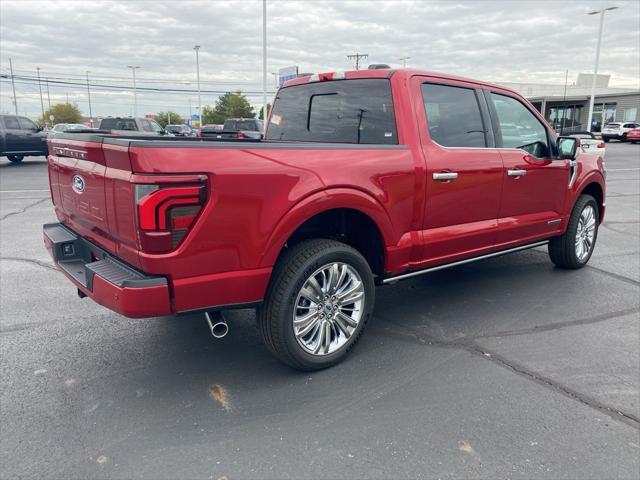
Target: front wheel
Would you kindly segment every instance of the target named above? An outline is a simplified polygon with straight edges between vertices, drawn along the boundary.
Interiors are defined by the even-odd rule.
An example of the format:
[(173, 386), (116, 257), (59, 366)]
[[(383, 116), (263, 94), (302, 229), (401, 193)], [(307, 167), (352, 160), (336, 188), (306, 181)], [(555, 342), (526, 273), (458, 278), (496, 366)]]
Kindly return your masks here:
[(24, 158), (24, 156), (22, 155), (8, 155), (7, 157), (9, 161), (10, 161), (13, 163), (17, 163), (21, 162)]
[(548, 250), (551, 261), (558, 267), (572, 269), (578, 269), (587, 264), (593, 252), (597, 237), (599, 222), (599, 215), (598, 206), (594, 198), (589, 195), (581, 195), (574, 206), (567, 229), (563, 235), (550, 239), (548, 246)]
[(609, 141), (609, 138), (606, 137), (602, 137), (603, 141), (606, 143), (610, 142)]
[(279, 359), (293, 368), (309, 371), (330, 367), (344, 359), (359, 339), (372, 312), (374, 304), (374, 285), (372, 272), (367, 262), (359, 252), (346, 244), (330, 240), (316, 239), (301, 242), (284, 253), (275, 268), (264, 304), (258, 309), (257, 316), (260, 333), (268, 349)]

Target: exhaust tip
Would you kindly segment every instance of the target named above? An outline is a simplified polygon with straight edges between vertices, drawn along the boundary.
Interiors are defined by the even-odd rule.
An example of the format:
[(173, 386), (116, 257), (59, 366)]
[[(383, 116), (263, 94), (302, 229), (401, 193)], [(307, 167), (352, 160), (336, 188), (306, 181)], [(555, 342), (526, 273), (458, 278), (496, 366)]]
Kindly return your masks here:
[(213, 325), (211, 329), (211, 332), (214, 338), (222, 338), (226, 336), (229, 330), (228, 326), (226, 322), (222, 321), (214, 324)]
[(205, 317), (212, 335), (215, 338), (222, 338), (226, 336), (229, 330), (228, 325), (224, 318), (220, 312), (205, 312)]

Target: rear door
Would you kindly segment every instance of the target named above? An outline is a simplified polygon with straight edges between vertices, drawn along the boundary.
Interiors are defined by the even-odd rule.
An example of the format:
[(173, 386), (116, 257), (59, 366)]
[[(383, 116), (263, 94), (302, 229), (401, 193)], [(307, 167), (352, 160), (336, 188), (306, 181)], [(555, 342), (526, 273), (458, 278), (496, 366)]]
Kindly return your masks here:
[(539, 116), (534, 113), (533, 109), (516, 96), (508, 93), (487, 90), (486, 94), (494, 125), (494, 133), (504, 166), (502, 197), (499, 214), (499, 226), (498, 243), (502, 245), (512, 243), (524, 243), (549, 236), (561, 228), (570, 175), (570, 161), (555, 159), (552, 149), (551, 134)]
[(23, 151), (22, 144), (22, 131), (17, 116), (7, 115), (3, 117), (6, 134), (6, 151), (11, 152), (16, 152)]
[(422, 263), (427, 265), (478, 254), (494, 245), (502, 184), (503, 166), (500, 154), (494, 147), (494, 141), (489, 121), (488, 109), (483, 94), (475, 85), (457, 81), (446, 81), (424, 77), (414, 77), (413, 91), (422, 99), (417, 104), (417, 118), (423, 152), (426, 162), (426, 199), (422, 233), (423, 239)]

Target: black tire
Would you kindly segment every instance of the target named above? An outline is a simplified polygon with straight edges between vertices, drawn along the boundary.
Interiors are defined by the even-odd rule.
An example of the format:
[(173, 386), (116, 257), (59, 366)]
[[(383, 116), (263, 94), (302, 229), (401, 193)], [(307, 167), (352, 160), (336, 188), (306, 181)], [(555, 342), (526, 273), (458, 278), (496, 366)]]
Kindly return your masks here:
[(602, 138), (605, 143), (608, 143), (609, 142), (609, 138), (605, 137)]
[(623, 134), (620, 140), (622, 142), (627, 142), (627, 137), (626, 133), (624, 134)]
[[(323, 239), (314, 239), (304, 241), (292, 247), (281, 256), (274, 270), (264, 303), (258, 308), (257, 315), (258, 326), (265, 345), (282, 362), (298, 370), (309, 371), (327, 368), (343, 360), (349, 353), (361, 336), (373, 310), (375, 290), (372, 272), (367, 262), (359, 252), (350, 246), (336, 241)], [(295, 337), (293, 323), (295, 303), (299, 293), (305, 283), (314, 272), (333, 261), (349, 265), (358, 273), (364, 288), (364, 303), (360, 320), (345, 343), (337, 351), (320, 355), (309, 353), (299, 344)]]
[[(569, 269), (576, 269), (581, 268), (587, 264), (594, 250), (597, 238), (599, 223), (599, 212), (597, 203), (592, 196), (584, 194), (579, 197), (574, 206), (571, 214), (567, 228), (564, 234), (560, 236), (552, 238), (549, 242), (548, 247), (548, 252), (551, 260), (557, 267)], [(595, 229), (592, 244), (585, 258), (580, 259), (577, 254), (575, 241), (580, 217), (584, 209), (589, 205), (593, 208), (595, 219)]]
[(8, 160), (12, 162), (13, 163), (17, 163), (21, 162), (24, 158), (24, 155), (7, 155)]
[(637, 141), (633, 140), (632, 139), (631, 143), (634, 144), (639, 143)]

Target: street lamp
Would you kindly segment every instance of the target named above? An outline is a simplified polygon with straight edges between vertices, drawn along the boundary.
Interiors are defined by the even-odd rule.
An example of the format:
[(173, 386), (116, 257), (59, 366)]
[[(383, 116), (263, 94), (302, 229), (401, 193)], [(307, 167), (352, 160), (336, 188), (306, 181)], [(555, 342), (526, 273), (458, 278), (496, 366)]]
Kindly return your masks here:
[(400, 60), (401, 60), (403, 64), (403, 68), (406, 68), (407, 64), (407, 60), (408, 60), (412, 57), (406, 56), (405, 57), (401, 57)]
[(93, 128), (93, 119), (92, 115), (91, 98), (90, 94), (89, 75), (90, 71), (86, 71), (86, 81), (87, 87), (88, 101), (89, 113), (90, 127)]
[(199, 61), (199, 53), (200, 45), (196, 45), (192, 48), (195, 52), (196, 56), (197, 80), (198, 99), (199, 125), (199, 130), (202, 131), (202, 124), (203, 124), (202, 120), (201, 97), (200, 84)]
[(592, 81), (591, 93), (589, 105), (589, 111), (587, 129), (590, 133), (592, 128), (593, 113), (595, 96), (596, 80), (597, 76), (601, 44), (603, 28), (604, 16), (605, 12), (617, 9), (619, 7), (613, 6), (597, 11), (588, 12), (587, 15), (593, 15), (600, 14), (600, 20), (598, 37), (594, 70)]
[(133, 65), (129, 65), (126, 67), (132, 69), (133, 78), (134, 98), (134, 117), (137, 117), (137, 96), (136, 79), (136, 75), (135, 71), (140, 68), (142, 67)]

